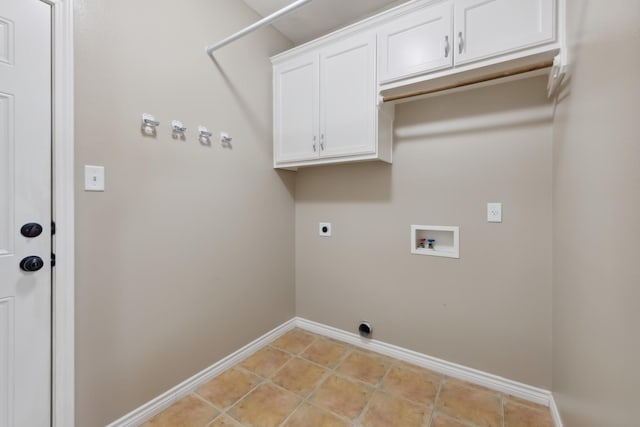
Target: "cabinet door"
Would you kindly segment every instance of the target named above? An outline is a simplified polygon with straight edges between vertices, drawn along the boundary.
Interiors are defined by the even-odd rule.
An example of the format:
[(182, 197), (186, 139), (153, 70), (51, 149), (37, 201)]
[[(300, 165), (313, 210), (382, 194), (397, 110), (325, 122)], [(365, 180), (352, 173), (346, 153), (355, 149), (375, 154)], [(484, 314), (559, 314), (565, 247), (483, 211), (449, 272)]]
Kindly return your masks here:
[(555, 0), (457, 0), (455, 4), (454, 20), (455, 24), (455, 64), (457, 65), (554, 41)]
[(452, 5), (450, 1), (445, 3), (427, 7), (398, 18), (383, 27), (378, 33), (378, 61), (379, 81), (383, 83), (398, 79), (451, 67), (453, 63), (452, 38)]
[(318, 157), (319, 144), (317, 140), (319, 127), (318, 120), (318, 54), (311, 54), (274, 66), (274, 151), (275, 163), (314, 159)]
[(325, 49), (321, 55), (320, 115), (321, 125), (320, 142), (321, 146), (320, 157), (333, 157), (355, 155), (376, 152), (376, 115), (375, 46), (375, 34), (371, 34), (360, 35), (335, 43)]

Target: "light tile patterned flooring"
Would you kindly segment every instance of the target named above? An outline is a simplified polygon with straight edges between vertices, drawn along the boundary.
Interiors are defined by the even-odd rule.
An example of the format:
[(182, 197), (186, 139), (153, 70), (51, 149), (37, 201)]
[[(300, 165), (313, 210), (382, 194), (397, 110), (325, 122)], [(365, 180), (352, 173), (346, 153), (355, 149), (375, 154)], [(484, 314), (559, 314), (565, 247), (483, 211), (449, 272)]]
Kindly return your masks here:
[(547, 408), (461, 381), (393, 359), (295, 328), (234, 367), (224, 372), (187, 397), (179, 401), (147, 422), (143, 427), (227, 427), (350, 427), (554, 427)]

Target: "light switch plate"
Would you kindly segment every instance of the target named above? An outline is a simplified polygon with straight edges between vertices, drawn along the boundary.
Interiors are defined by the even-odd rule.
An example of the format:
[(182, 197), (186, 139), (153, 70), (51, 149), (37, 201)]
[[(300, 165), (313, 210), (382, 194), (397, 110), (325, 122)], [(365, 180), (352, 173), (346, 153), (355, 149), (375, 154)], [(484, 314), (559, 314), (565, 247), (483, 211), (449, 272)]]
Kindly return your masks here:
[(85, 165), (85, 191), (93, 191), (100, 192), (105, 190), (105, 181), (104, 166), (99, 166)]
[(487, 221), (494, 223), (502, 223), (502, 203), (487, 203)]

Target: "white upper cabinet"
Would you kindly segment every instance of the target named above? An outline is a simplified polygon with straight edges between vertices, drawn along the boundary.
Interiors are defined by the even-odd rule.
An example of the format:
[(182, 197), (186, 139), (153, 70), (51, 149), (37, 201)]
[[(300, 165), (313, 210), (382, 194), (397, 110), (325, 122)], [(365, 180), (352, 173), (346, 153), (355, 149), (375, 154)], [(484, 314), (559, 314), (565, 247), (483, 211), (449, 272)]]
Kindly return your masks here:
[(452, 2), (448, 1), (441, 4), (423, 8), (409, 14), (400, 16), (384, 26), (378, 31), (379, 73), (379, 81), (383, 83), (397, 79), (448, 68), (453, 65), (452, 15), (453, 7)]
[(318, 128), (318, 77), (319, 67), (317, 54), (310, 54), (274, 66), (274, 136), (278, 144), (274, 145), (276, 159), (283, 161), (304, 160), (316, 158), (319, 145), (317, 140)]
[(555, 7), (555, 0), (456, 0), (454, 8), (454, 27), (456, 51), (455, 56), (455, 64), (459, 65), (553, 41), (555, 37), (554, 27)]
[(352, 35), (297, 54), (285, 54), (274, 60), (274, 166), (285, 168), (352, 161), (369, 160), (391, 161), (391, 117), (383, 114), (390, 109), (378, 108), (376, 101), (377, 92), (376, 65), (376, 36), (374, 31)]
[(564, 28), (557, 28), (557, 11), (559, 0), (412, 0), (333, 33), (273, 57), (274, 121), (274, 167), (292, 169), (304, 166), (371, 160), (391, 162), (394, 104), (415, 96), (427, 96), (435, 92), (500, 80), (496, 76), (538, 72), (547, 70), (562, 47)]
[(326, 48), (321, 54), (320, 117), (320, 157), (330, 157), (374, 153), (376, 149), (375, 132), (376, 115), (375, 42), (375, 33), (336, 43)]
[(524, 57), (542, 54), (544, 60), (552, 59), (553, 44), (556, 40), (556, 0), (425, 0), (411, 2), (394, 10), (387, 19), (382, 21), (377, 31), (378, 39), (378, 81), (383, 91), (431, 79), (434, 74), (439, 77), (452, 75), (475, 68), (504, 64)]

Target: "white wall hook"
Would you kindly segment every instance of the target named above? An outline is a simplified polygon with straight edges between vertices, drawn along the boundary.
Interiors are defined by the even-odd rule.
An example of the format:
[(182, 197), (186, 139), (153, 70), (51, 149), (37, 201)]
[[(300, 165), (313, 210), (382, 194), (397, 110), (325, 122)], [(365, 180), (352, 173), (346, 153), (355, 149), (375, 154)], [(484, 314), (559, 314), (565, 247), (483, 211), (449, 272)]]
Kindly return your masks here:
[(184, 134), (187, 130), (186, 126), (185, 128), (182, 122), (177, 120), (173, 120), (172, 123), (172, 129), (174, 133), (180, 134)]
[(173, 132), (173, 136), (174, 138), (183, 137), (185, 132), (187, 131), (187, 128), (185, 127), (184, 126), (180, 120), (172, 120), (171, 123), (171, 128)]
[(199, 137), (204, 139), (208, 139), (213, 135), (207, 128), (203, 126), (199, 126), (198, 129)]
[(147, 113), (143, 113), (142, 116), (142, 128), (145, 134), (152, 135), (156, 134), (156, 127), (160, 125), (160, 122), (155, 119), (153, 115)]
[(223, 145), (229, 145), (231, 142), (233, 138), (227, 133), (225, 132), (221, 132), (220, 135), (220, 140)]
[(208, 145), (211, 143), (210, 139), (213, 135), (213, 133), (209, 131), (206, 127), (202, 126), (198, 126), (198, 138), (201, 144)]

